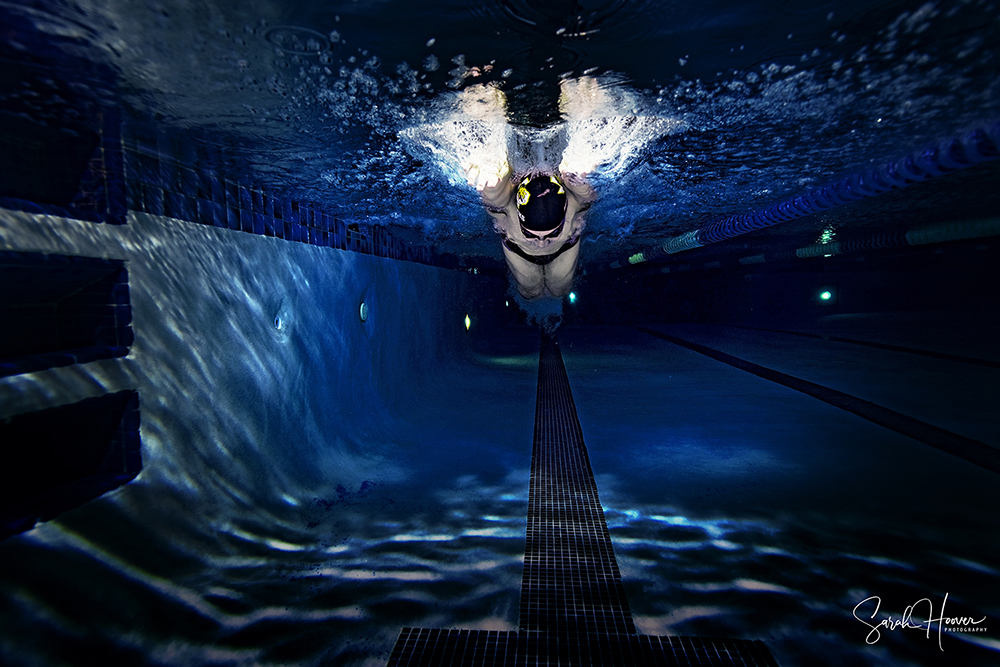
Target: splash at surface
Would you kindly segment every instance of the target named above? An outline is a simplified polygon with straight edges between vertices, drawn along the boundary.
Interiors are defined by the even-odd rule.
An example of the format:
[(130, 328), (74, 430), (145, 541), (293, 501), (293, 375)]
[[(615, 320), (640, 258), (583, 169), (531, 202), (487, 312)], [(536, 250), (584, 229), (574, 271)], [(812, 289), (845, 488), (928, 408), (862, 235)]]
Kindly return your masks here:
[[(291, 199), (311, 202), (353, 224), (384, 224), (465, 258), (500, 258), (493, 233), (462, 168), (462, 150), (478, 143), (492, 149), (512, 140), (510, 124), (521, 143), (570, 142), (565, 156), (575, 170), (596, 166), (592, 180), (602, 199), (590, 217), (583, 263), (624, 254), (716, 219), (758, 209), (880, 160), (892, 159), (1000, 115), (1000, 79), (996, 75), (1000, 25), (995, 5), (979, 0), (945, 3), (902, 0), (798, 6), (767, 0), (747, 4), (714, 0), (687, 8), (649, 1), (583, 3), (575, 14), (559, 4), (543, 9), (527, 2), (477, 4), (448, 0), (426, 9), (396, 0), (316, 8), (306, 3), (239, 5), (164, 0), (141, 11), (128, 2), (81, 0), (70, 13), (44, 6), (7, 9), (53, 38), (49, 47), (86, 55), (110, 68), (115, 81), (92, 89), (125, 104), (129, 117), (127, 135), (155, 146), (163, 134), (225, 146), (230, 177), (261, 185)], [(463, 93), (475, 99), (487, 86), (504, 96), (509, 112), (504, 122), (492, 111), (471, 112), (475, 121), (445, 129), (465, 136), (430, 140), (425, 131), (455, 123)], [(990, 208), (975, 198), (937, 192), (912, 208), (927, 219), (953, 212), (974, 215)], [(829, 218), (834, 225), (876, 226), (902, 205), (882, 202)], [(56, 104), (44, 95), (44, 83), (35, 81), (12, 96), (36, 104)], [(487, 177), (502, 166), (492, 157), (477, 165)], [(578, 103), (560, 107), (558, 97), (573, 86)]]

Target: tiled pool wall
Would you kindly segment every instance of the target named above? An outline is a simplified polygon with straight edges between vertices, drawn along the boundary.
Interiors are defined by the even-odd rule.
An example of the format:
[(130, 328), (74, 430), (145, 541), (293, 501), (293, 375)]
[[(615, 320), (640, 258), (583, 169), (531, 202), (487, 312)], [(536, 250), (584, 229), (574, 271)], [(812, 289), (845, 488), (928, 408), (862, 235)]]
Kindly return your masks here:
[[(198, 142), (157, 129), (153, 140), (125, 137), (123, 114), (116, 108), (79, 108), (85, 123), (63, 127), (14, 110), (9, 116), (28, 129), (21, 137), (15, 132), (4, 151), (11, 153), (0, 208), (101, 224), (127, 225), (129, 210), (278, 239), (428, 265), (445, 267), (430, 247), (404, 242), (379, 225), (351, 225), (312, 203), (292, 200), (234, 176), (237, 170), (222, 146)], [(0, 252), (0, 274), (5, 290), (0, 296), (0, 313), (21, 323), (17, 333), (0, 337), (0, 379), (18, 383), (18, 376), (40, 371), (74, 373), (71, 367), (102, 359), (125, 358), (133, 342), (127, 263), (120, 259), (63, 255), (13, 249)], [(40, 460), (25, 460), (23, 467), (36, 468), (42, 459), (68, 460), (65, 479), (42, 475), (0, 500), (0, 541), (133, 480), (142, 468), (138, 392), (128, 387), (124, 391), (62, 407), (46, 401), (11, 421), (0, 440), (17, 435), (26, 443), (21, 449)], [(100, 455), (97, 468), (71, 464), (81, 447), (89, 447), (81, 434), (95, 430), (88, 425), (45, 431), (48, 424), (71, 424), (61, 413), (69, 411), (83, 419), (109, 419), (113, 428), (90, 447)], [(43, 437), (53, 444), (47, 449), (38, 444)], [(104, 414), (113, 402), (114, 414)]]
[[(122, 224), (126, 222), (126, 203), (124, 173), (122, 158), (121, 115), (117, 109), (103, 109), (92, 120), (97, 129), (99, 140), (91, 155), (78, 185), (77, 192), (65, 206), (35, 201), (30, 197), (20, 198), (12, 195), (0, 196), (0, 208), (52, 215), (98, 223)], [(34, 177), (45, 177), (39, 173)]]
[(8, 293), (0, 298), (0, 312), (11, 324), (0, 333), (0, 378), (35, 371), (124, 356), (134, 341), (127, 269), (123, 261), (45, 253), (0, 251), (0, 280)]
[(379, 225), (350, 225), (317, 205), (280, 196), (257, 184), (244, 182), (226, 172), (224, 151), (221, 147), (182, 141), (178, 137), (159, 131), (153, 141), (132, 140), (122, 135), (122, 113), (116, 109), (103, 109), (95, 120), (100, 138), (80, 182), (78, 191), (67, 207), (8, 196), (0, 198), (0, 207), (109, 224), (125, 224), (128, 210), (166, 216), (191, 222), (302, 243), (429, 265), (441, 265), (431, 247), (404, 242)]
[(259, 185), (243, 183), (227, 177), (219, 167), (225, 160), (216, 146), (177, 145), (170, 137), (161, 137), (157, 146), (124, 143), (122, 148), (127, 209), (291, 241), (400, 260), (434, 264), (434, 255), (429, 247), (406, 244), (382, 227), (375, 225), (370, 227), (350, 225), (312, 203), (296, 201), (275, 195)]
[(125, 390), (12, 417), (0, 422), (0, 437), (11, 447), (5, 453), (2, 474), (3, 490), (0, 494), (0, 540), (30, 529), (40, 520), (46, 521), (133, 480), (142, 469), (140, 434), (139, 394), (135, 391)]

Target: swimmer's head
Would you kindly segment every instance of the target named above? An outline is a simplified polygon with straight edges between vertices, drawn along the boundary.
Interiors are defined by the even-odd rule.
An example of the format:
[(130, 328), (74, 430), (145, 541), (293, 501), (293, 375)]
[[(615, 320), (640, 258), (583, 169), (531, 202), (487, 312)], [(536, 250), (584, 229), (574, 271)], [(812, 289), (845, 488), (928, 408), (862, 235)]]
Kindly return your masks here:
[(567, 202), (565, 189), (555, 176), (528, 176), (523, 179), (517, 189), (516, 195), (518, 215), (522, 232), (527, 239), (545, 239), (557, 236), (563, 231)]

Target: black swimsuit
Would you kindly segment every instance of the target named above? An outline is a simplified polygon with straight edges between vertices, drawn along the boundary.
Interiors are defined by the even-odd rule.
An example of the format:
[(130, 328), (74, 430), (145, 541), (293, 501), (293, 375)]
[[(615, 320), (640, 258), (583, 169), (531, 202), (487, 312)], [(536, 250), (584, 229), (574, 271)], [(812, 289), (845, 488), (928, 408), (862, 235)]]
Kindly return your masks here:
[(568, 241), (553, 253), (541, 256), (535, 256), (527, 254), (522, 248), (505, 236), (503, 240), (503, 245), (515, 254), (532, 263), (540, 266), (544, 266), (550, 263), (560, 255), (574, 246), (579, 242), (579, 236)]

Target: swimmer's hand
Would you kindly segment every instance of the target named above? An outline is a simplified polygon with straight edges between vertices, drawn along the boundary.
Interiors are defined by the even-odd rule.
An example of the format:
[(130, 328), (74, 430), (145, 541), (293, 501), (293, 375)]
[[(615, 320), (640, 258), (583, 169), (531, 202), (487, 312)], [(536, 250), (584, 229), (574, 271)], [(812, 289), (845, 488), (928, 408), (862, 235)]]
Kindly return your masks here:
[(586, 178), (586, 172), (572, 171), (565, 171), (560, 168), (559, 176), (564, 183), (570, 185), (583, 185), (587, 183)]
[(578, 177), (581, 181), (586, 175), (595, 171), (600, 164), (595, 162), (593, 156), (579, 156), (574, 159), (567, 155), (563, 159), (559, 167), (559, 172), (564, 178), (569, 177)]
[(510, 173), (510, 168), (506, 160), (483, 165), (473, 164), (465, 165), (465, 174), (467, 182), (481, 192), (488, 189), (494, 189), (501, 185)]

